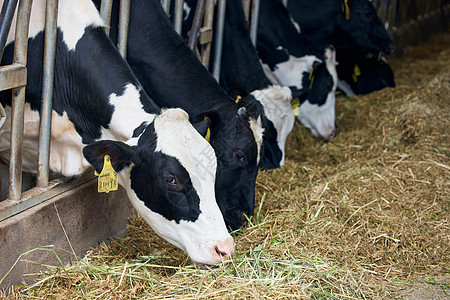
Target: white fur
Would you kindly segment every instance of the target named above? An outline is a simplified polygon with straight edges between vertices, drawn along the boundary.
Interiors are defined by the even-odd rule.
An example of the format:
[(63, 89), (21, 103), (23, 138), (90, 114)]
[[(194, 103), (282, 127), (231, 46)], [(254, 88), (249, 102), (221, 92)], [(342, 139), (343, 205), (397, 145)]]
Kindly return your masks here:
[(186, 21), (188, 18), (190, 14), (191, 10), (190, 6), (185, 2), (183, 4), (183, 10), (185, 14), (185, 18), (184, 16), (183, 21)]
[[(268, 78), (275, 77), (277, 81), (272, 83), (279, 84), (285, 86), (294, 86), (301, 90), (302, 86), (302, 82), (303, 72), (308, 72), (311, 70), (312, 66), (315, 61), (321, 61), (315, 56), (309, 55), (298, 58), (290, 55), (289, 60), (278, 64), (275, 66), (275, 70), (271, 71), (272, 75)], [(268, 69), (266, 66), (266, 71)]]
[[(58, 11), (58, 18), (57, 23), (63, 34), (63, 39), (69, 49), (70, 50), (74, 50), (79, 39), (83, 36), (85, 27), (90, 25), (97, 26), (105, 26), (91, 0), (59, 0)], [(33, 37), (43, 30), (45, 25), (45, 1), (33, 1), (31, 12), (29, 31), (29, 37)], [(11, 42), (15, 37), (15, 29), (17, 9), (13, 19), (11, 30), (8, 36), (7, 43)]]
[(259, 163), (260, 159), (261, 152), (263, 139), (263, 134), (264, 130), (262, 126), (261, 116), (257, 116), (259, 117), (255, 120), (254, 118), (249, 118), (249, 122), (255, 141), (257, 145), (257, 163)]
[(128, 140), (133, 134), (134, 129), (141, 125), (143, 120), (150, 124), (153, 120), (155, 116), (149, 114), (144, 111), (140, 98), (140, 91), (137, 87), (130, 83), (125, 86), (123, 94), (119, 96), (116, 94), (110, 94), (109, 101), (114, 107), (114, 112), (108, 130), (102, 128), (102, 139)]
[(167, 109), (155, 118), (154, 125), (158, 137), (156, 150), (172, 157), (176, 157), (189, 174), (193, 185), (199, 196), (201, 213), (196, 222), (180, 221), (178, 225), (175, 221), (169, 221), (162, 216), (148, 209), (130, 187), (130, 167), (120, 173), (121, 182), (126, 188), (130, 200), (137, 211), (153, 229), (156, 233), (171, 243), (188, 253), (195, 262), (206, 264), (218, 264), (217, 257), (214, 252), (214, 247), (217, 243), (232, 239), (227, 230), (221, 213), (215, 199), (215, 192), (214, 188), (216, 168), (216, 159), (214, 151), (207, 141), (190, 125), (187, 113), (180, 109)]
[(280, 162), (280, 166), (284, 166), (285, 156), (285, 145), (287, 137), (293, 128), (295, 119), (291, 105), (292, 97), (292, 91), (287, 87), (282, 87), (275, 85), (262, 90), (256, 90), (251, 93), (264, 107), (266, 117), (273, 123), (277, 133), (277, 142), (279, 147), (282, 152), (282, 157)]

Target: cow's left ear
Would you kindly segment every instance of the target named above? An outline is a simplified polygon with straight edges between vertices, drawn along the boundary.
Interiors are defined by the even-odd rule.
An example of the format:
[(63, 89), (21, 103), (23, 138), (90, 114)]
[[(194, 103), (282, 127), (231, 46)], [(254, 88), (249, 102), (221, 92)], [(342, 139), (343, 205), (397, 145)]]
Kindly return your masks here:
[(104, 156), (109, 155), (111, 160), (112, 166), (116, 172), (120, 172), (122, 169), (131, 164), (133, 156), (133, 147), (121, 142), (105, 140), (92, 143), (87, 146), (83, 148), (83, 154), (86, 159), (94, 168), (99, 174), (102, 171), (104, 163)]
[(211, 121), (209, 117), (206, 117), (205, 119), (199, 122), (193, 124), (194, 128), (204, 137), (206, 136), (211, 123)]

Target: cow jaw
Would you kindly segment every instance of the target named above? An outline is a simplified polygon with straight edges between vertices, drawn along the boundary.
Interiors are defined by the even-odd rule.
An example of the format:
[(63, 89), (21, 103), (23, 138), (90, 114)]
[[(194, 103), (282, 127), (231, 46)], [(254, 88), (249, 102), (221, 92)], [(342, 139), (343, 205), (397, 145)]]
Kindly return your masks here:
[(285, 145), (287, 137), (293, 128), (295, 119), (291, 106), (292, 94), (291, 90), (287, 87), (282, 87), (275, 85), (262, 90), (256, 90), (251, 93), (264, 107), (265, 115), (273, 124), (277, 132), (277, 141), (279, 149), (282, 154), (279, 166), (283, 166), (285, 159)]

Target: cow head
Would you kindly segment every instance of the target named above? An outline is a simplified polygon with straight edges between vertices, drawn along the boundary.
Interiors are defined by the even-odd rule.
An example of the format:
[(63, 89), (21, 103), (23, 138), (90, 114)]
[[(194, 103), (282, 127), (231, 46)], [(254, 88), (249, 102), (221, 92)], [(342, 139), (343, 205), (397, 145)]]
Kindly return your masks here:
[(378, 57), (379, 53), (386, 54), (390, 54), (393, 48), (392, 41), (389, 36), (372, 3), (367, 0), (349, 0), (347, 7), (343, 5), (343, 11), (336, 20), (337, 28), (339, 38), (335, 38), (339, 42), (340, 38), (346, 39), (350, 38), (350, 43), (355, 43), (362, 52), (371, 54), (376, 57)]
[(293, 112), (291, 103), (293, 99), (291, 90), (287, 87), (282, 87), (275, 85), (262, 90), (256, 90), (251, 93), (262, 105), (264, 108), (264, 115), (262, 122), (264, 130), (263, 137), (263, 154), (261, 160), (261, 169), (272, 169), (280, 167), (284, 165), (285, 157), (285, 145), (287, 137), (293, 128), (295, 119)]
[(247, 222), (244, 215), (251, 216), (253, 215), (255, 196), (255, 184), (261, 152), (263, 131), (261, 121), (261, 112), (258, 106), (252, 105), (248, 108), (240, 104), (238, 105), (233, 105), (231, 109), (223, 109), (219, 112), (214, 110), (207, 112), (207, 116), (211, 119), (211, 144), (216, 152), (217, 160), (217, 178), (215, 186), (217, 201), (221, 210), (226, 223), (232, 230), (237, 229)]
[(302, 124), (309, 128), (314, 136), (322, 138), (327, 141), (331, 140), (335, 135), (335, 92), (337, 85), (337, 76), (336, 67), (335, 50), (329, 48), (325, 50), (325, 63), (319, 62), (315, 62), (309, 72), (304, 74), (302, 78), (302, 88), (308, 94), (307, 98), (300, 106), (298, 118)]
[[(113, 167), (119, 174), (119, 182), (125, 188), (130, 199), (137, 212), (141, 215), (157, 234), (186, 252), (194, 262), (202, 264), (216, 264), (221, 262), (223, 258), (232, 255), (234, 251), (234, 243), (226, 228), (224, 221), (216, 201), (214, 187), (216, 171), (216, 158), (213, 149), (188, 121), (188, 116), (182, 109), (169, 109), (164, 111), (137, 137), (130, 140), (126, 143), (113, 141), (97, 141), (83, 148), (84, 156), (97, 172), (102, 171), (104, 154), (110, 155)], [(197, 129), (205, 134), (209, 120), (197, 124)]]
[(358, 76), (355, 75), (352, 79), (355, 81), (357, 93), (362, 94), (367, 94), (373, 91), (380, 90), (386, 87), (395, 87), (394, 75), (392, 70), (387, 62), (383, 56), (380, 60), (373, 58), (367, 59), (361, 64), (359, 64), (360, 75)]

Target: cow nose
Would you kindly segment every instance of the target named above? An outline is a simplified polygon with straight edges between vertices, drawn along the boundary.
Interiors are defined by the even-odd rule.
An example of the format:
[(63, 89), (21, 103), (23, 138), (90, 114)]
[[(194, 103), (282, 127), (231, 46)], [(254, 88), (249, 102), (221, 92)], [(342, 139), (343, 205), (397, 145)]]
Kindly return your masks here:
[(234, 255), (234, 242), (232, 238), (228, 238), (224, 241), (218, 242), (213, 248), (213, 256), (216, 260), (218, 264), (227, 258), (228, 258)]
[(330, 140), (334, 138), (336, 134), (336, 132), (334, 129), (330, 134), (328, 140)]

